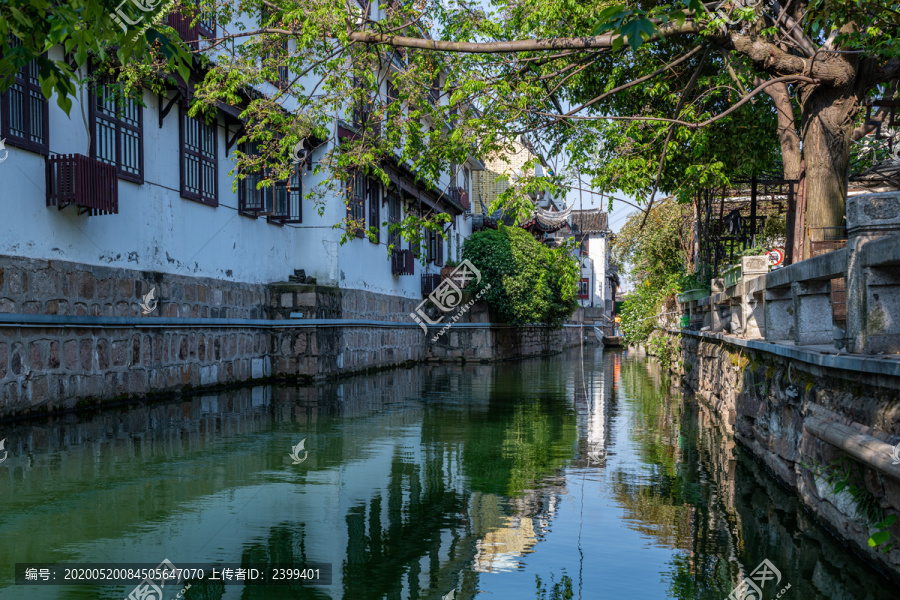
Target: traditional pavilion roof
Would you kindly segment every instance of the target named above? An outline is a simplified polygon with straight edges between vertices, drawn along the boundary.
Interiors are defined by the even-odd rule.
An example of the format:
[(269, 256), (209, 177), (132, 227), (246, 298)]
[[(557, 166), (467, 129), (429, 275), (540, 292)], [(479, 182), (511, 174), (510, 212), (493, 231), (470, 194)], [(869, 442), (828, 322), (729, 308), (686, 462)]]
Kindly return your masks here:
[(569, 222), (571, 232), (577, 234), (603, 233), (608, 230), (607, 221), (607, 213), (599, 209), (594, 209), (590, 210), (572, 210)]

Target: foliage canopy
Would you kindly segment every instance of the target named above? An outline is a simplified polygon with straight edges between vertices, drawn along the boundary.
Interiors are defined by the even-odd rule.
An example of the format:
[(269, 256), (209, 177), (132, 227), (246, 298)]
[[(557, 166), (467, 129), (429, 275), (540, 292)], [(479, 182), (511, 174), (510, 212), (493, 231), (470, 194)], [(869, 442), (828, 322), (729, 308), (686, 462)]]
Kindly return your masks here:
[(485, 288), (484, 299), (508, 323), (516, 325), (539, 323), (557, 326), (570, 317), (577, 307), (577, 281), (580, 272), (578, 262), (572, 255), (570, 245), (552, 249), (539, 242), (525, 230), (515, 227), (506, 227), (501, 224), (496, 230), (488, 229), (474, 233), (463, 245), (462, 257), (469, 260), (482, 273), (482, 280), (471, 290), (476, 294)]

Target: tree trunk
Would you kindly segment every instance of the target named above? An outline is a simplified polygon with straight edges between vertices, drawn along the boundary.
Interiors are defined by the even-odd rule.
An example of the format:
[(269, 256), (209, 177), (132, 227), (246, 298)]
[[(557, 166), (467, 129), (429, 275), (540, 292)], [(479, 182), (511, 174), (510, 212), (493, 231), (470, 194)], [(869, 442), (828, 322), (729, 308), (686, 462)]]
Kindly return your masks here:
[[(844, 225), (851, 129), (858, 104), (857, 99), (851, 90), (821, 86), (816, 86), (811, 90), (803, 90), (802, 125), (803, 153), (806, 170), (806, 212), (805, 221), (807, 232), (824, 227), (839, 227)], [(809, 258), (809, 236), (806, 234), (803, 246), (803, 258)]]
[[(793, 105), (787, 84), (783, 82), (766, 87), (765, 91), (772, 99), (777, 112), (778, 122), (778, 128), (777, 133), (781, 149), (783, 165), (783, 178), (787, 180), (794, 180), (799, 179), (801, 171), (801, 145), (794, 118)], [(763, 82), (762, 78), (756, 78), (755, 84), (759, 85)]]

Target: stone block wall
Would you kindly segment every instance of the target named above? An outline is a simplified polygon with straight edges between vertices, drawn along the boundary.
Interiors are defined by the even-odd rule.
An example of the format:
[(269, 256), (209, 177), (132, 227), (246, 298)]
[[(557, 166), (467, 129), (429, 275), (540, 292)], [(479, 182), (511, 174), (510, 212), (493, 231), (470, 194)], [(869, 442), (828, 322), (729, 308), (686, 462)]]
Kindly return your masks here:
[[(489, 361), (551, 353), (579, 343), (576, 329), (489, 327), (496, 319), (483, 304), (474, 304), (457, 322), (486, 323), (484, 328), (452, 328), (435, 342), (430, 341), (439, 330), (422, 331), (409, 317), (421, 301), (358, 290), (277, 282), (268, 286), (55, 261), (0, 257), (0, 313), (23, 315), (14, 322), (0, 325), (0, 418), (49, 409), (67, 409), (95, 403), (268, 378), (317, 379), (416, 362), (450, 360)], [(147, 317), (142, 317), (140, 303), (151, 289), (156, 289), (157, 308)], [(297, 312), (303, 315), (289, 324), (241, 323), (240, 319), (289, 320)], [(55, 315), (61, 323), (27, 323), (29, 315)], [(303, 323), (311, 319), (347, 319), (347, 324), (319, 326)], [(235, 319), (233, 323), (203, 323), (202, 319)], [(383, 324), (361, 324), (352, 320), (377, 321)], [(177, 321), (182, 318), (201, 319), (200, 323)]]
[(423, 332), (418, 328), (395, 328), (355, 326), (278, 329), (273, 331), (273, 354), (272, 359), (273, 373), (278, 376), (318, 379), (369, 369), (385, 368), (411, 362), (421, 362), (429, 356)]
[[(270, 285), (270, 305), (266, 308), (271, 319), (289, 319), (291, 314), (302, 315), (301, 319), (348, 319), (393, 322), (411, 322), (410, 314), (415, 312), (422, 300), (389, 295), (360, 290), (314, 285), (283, 283)], [(459, 322), (489, 322), (497, 320), (483, 304), (477, 304), (459, 318)], [(434, 307), (427, 307), (429, 318), (434, 319), (441, 316)], [(466, 296), (465, 301), (471, 298)]]
[(268, 354), (270, 335), (266, 332), (217, 328), (166, 329), (104, 328), (51, 328), (24, 327), (20, 328), (0, 328), (0, 415), (9, 416), (35, 410), (69, 409), (85, 402), (121, 399), (188, 387), (211, 386), (240, 382), (267, 376), (271, 373)]
[(429, 332), (428, 340), (428, 360), (477, 360), (492, 361), (513, 359), (557, 353), (565, 348), (579, 345), (580, 328), (566, 327), (557, 329), (537, 326), (516, 328), (503, 326), (479, 328), (451, 328), (432, 342), (437, 333)]
[(267, 286), (145, 271), (122, 269), (53, 260), (41, 260), (0, 255), (0, 313), (94, 316), (141, 316), (140, 301), (154, 287), (158, 308), (147, 317), (244, 318), (267, 318)]
[[(900, 379), (888, 377), (861, 377), (860, 373), (828, 368), (699, 336), (681, 335), (681, 353), (675, 367), (689, 388), (712, 408), (728, 432), (794, 492), (819, 521), (857, 552), (900, 580), (900, 548), (896, 547), (886, 554), (869, 547), (867, 541), (874, 529), (856, 513), (855, 503), (846, 491), (835, 494), (822, 477), (807, 467), (817, 464), (833, 470), (843, 461), (862, 467), (862, 476), (853, 475), (852, 483), (861, 487), (886, 515), (900, 512), (900, 481), (880, 471), (863, 465), (839, 449), (813, 435), (804, 423), (812, 416), (823, 417), (889, 445), (900, 443)], [(893, 539), (900, 538), (899, 521), (890, 529)]]

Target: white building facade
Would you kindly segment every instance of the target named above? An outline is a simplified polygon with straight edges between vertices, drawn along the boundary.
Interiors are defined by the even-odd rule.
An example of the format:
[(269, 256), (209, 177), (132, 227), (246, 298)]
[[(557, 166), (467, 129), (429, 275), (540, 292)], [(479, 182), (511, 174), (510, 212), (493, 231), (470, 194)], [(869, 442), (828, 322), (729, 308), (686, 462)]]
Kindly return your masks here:
[[(41, 96), (32, 65), (21, 72), (12, 88), (0, 96), (0, 139), (5, 139), (5, 153), (0, 150), (0, 204), (6, 217), (0, 223), (0, 256), (53, 260), (257, 284), (286, 281), (296, 268), (320, 284), (421, 300), (421, 274), (438, 272), (447, 259), (458, 258), (461, 244), (472, 230), (464, 184), (445, 174), (440, 189), (427, 189), (401, 168), (393, 169), (390, 187), (370, 180), (350, 203), (369, 227), (379, 228), (375, 243), (363, 236), (341, 245), (341, 230), (332, 227), (348, 214), (346, 199), (340, 194), (327, 197), (322, 215), (304, 195), (321, 184), (326, 175), (315, 175), (312, 169), (320, 157), (353, 132), (346, 129), (349, 114), (336, 114), (330, 140), (316, 149), (291, 180), (268, 190), (257, 190), (251, 177), (235, 185), (233, 152), (240, 127), (238, 108), (222, 106), (212, 124), (188, 116), (190, 90), (171, 89), (160, 95), (144, 90), (142, 103), (111, 98), (102, 87), (80, 87), (69, 114)], [(387, 248), (391, 238), (388, 222), (402, 219), (408, 212), (433, 210), (451, 215), (444, 239), (428, 239), (423, 260), (392, 260)], [(216, 32), (214, 23), (199, 32), (212, 37)], [(63, 49), (53, 48), (49, 57), (61, 60)], [(480, 168), (474, 158), (464, 172)]]

